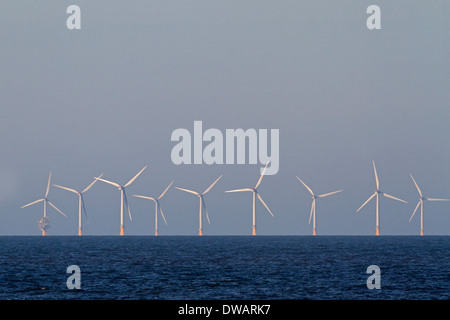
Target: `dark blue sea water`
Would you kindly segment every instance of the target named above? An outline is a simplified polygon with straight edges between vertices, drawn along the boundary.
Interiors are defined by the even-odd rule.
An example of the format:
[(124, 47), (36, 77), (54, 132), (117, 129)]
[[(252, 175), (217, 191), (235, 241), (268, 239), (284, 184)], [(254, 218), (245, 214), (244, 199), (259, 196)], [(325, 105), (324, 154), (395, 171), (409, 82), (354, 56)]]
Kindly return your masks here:
[[(287, 299), (349, 299), (353, 300), (374, 299), (450, 299), (450, 237), (446, 236), (285, 236), (159, 236), (82, 236), (5, 236), (0, 238), (0, 299), (153, 299), (166, 300), (181, 299), (232, 300)], [(68, 290), (66, 280), (71, 275), (65, 272), (69, 265), (79, 265), (81, 272), (81, 290)], [(381, 289), (368, 290), (366, 283), (369, 276), (365, 271), (369, 265), (378, 265), (381, 271)]]

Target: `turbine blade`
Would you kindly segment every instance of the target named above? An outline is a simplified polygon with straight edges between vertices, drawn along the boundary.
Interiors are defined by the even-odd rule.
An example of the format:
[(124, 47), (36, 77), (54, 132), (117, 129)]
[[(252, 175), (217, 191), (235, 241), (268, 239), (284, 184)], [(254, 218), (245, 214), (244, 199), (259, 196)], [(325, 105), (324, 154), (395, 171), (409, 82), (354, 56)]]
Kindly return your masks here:
[(407, 201), (400, 199), (388, 194), (384, 193), (383, 194), (384, 196), (388, 198), (389, 198), (405, 203), (407, 203)]
[(310, 193), (313, 197), (314, 195), (314, 194), (312, 190), (297, 176), (297, 178), (306, 188)]
[(242, 192), (251, 191), (253, 190), (249, 188), (245, 188), (243, 189), (239, 189), (224, 191), (227, 193), (238, 192)]
[(221, 174), (208, 188), (204, 191), (202, 195), (203, 195), (210, 191), (215, 184), (219, 181), (222, 176)]
[(148, 196), (134, 195), (132, 196), (145, 199), (147, 199), (155, 201), (157, 200), (153, 198)]
[(82, 194), (80, 194), (82, 206), (82, 209), (84, 213), (86, 220), (87, 223), (89, 223), (87, 213), (84, 202), (84, 199)]
[(161, 205), (160, 204), (159, 207), (161, 215), (162, 216), (164, 221), (167, 227), (167, 222), (162, 210)]
[(256, 185), (255, 184), (255, 189), (258, 188), (258, 187), (262, 181), (263, 178), (265, 174), (267, 168), (270, 162), (270, 159), (265, 166), (261, 175)]
[(446, 199), (434, 198), (426, 198), (427, 201), (450, 201), (450, 199)]
[(376, 185), (378, 191), (379, 188), (379, 182), (377, 173), (374, 161), (373, 160), (374, 175), (375, 173)]
[(409, 220), (409, 223), (411, 221), (419, 206), (420, 204), (421, 206), (422, 201), (420, 200), (417, 204), (414, 211)]
[(43, 201), (46, 199), (42, 198), (44, 199), (40, 199), (27, 204), (21, 207), (22, 208), (24, 208)]
[(44, 199), (45, 198), (47, 198), (49, 192), (51, 177), (52, 173), (50, 172), (49, 176), (48, 183), (45, 195)]
[[(87, 186), (81, 193), (84, 193), (88, 191), (98, 180), (96, 178), (92, 183)], [(103, 176), (103, 173), (98, 177), (99, 178)]]
[(122, 187), (118, 184), (114, 182), (109, 181), (104, 179), (102, 179), (98, 177), (97, 177), (94, 179), (99, 180), (112, 185), (117, 187), (118, 188)]
[(309, 220), (309, 225), (311, 222), (311, 220), (315, 206), (315, 201), (317, 200), (313, 199), (311, 207), (311, 210)]
[(412, 175), (411, 173), (410, 175), (418, 191), (420, 196), (422, 197), (422, 193), (419, 187), (418, 186), (418, 185)]
[(198, 195), (198, 193), (192, 190), (182, 188), (176, 187), (175, 187), (176, 189), (190, 193), (197, 195)]
[(203, 197), (201, 197), (203, 206), (205, 210), (205, 212), (207, 219), (209, 225), (210, 223), (210, 221), (208, 213), (205, 202)]
[(174, 181), (173, 179), (172, 181), (168, 186), (162, 193), (158, 198), (158, 200), (162, 198), (168, 190), (173, 183)]
[(68, 191), (78, 194), (78, 191), (75, 190), (67, 187), (65, 187), (58, 185), (54, 184), (54, 186)]
[(373, 195), (368, 198), (368, 200), (366, 200), (366, 202), (355, 212), (359, 212), (372, 198), (376, 196), (377, 193), (375, 192)]
[(124, 189), (122, 189), (123, 195), (124, 193), (124, 198), (125, 204), (128, 210), (130, 221), (132, 221), (132, 218), (129, 205), (127, 199), (126, 193)]
[(130, 186), (129, 185), (134, 182), (139, 175), (148, 167), (146, 165), (143, 169), (126, 184), (125, 183), (124, 187)]
[(268, 211), (271, 215), (273, 218), (274, 216), (273, 214), (267, 205), (263, 200), (259, 193), (256, 193), (258, 197), (258, 198)]
[(59, 209), (51, 202), (47, 200), (48, 204), (51, 206), (60, 213), (64, 216), (67, 217), (67, 215), (65, 214)]
[(336, 191), (320, 195), (317, 196), (321, 198), (326, 197), (330, 195), (338, 193), (343, 191), (344, 190), (340, 190)]

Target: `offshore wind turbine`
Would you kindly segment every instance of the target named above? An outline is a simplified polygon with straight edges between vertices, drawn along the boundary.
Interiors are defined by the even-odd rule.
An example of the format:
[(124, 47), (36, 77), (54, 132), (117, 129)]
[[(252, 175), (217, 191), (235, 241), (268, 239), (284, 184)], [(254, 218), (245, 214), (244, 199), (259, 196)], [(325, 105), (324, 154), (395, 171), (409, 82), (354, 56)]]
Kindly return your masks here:
[(311, 222), (311, 217), (313, 220), (313, 235), (316, 235), (316, 199), (319, 198), (323, 198), (340, 192), (344, 190), (341, 190), (335, 191), (323, 194), (317, 195), (312, 191), (310, 187), (308, 187), (297, 175), (297, 178), (305, 187), (310, 193), (312, 197), (312, 202), (311, 211), (309, 219), (309, 225)]
[(212, 188), (219, 180), (222, 176), (221, 174), (203, 193), (199, 193), (195, 191), (183, 188), (177, 187), (175, 187), (176, 189), (189, 193), (193, 194), (198, 196), (199, 200), (199, 236), (203, 236), (202, 227), (202, 205), (205, 209), (205, 213), (209, 225), (210, 221), (206, 206), (204, 199), (204, 195), (208, 193)]
[[(65, 187), (58, 185), (54, 184), (55, 187), (69, 191), (78, 195), (79, 208), (78, 223), (79, 221), (78, 234), (80, 237), (82, 234), (82, 212), (83, 210), (86, 219), (87, 221), (87, 214), (84, 203), (83, 194), (89, 190), (97, 181), (97, 179), (96, 179), (84, 189), (81, 191), (77, 191), (71, 188)], [(104, 174), (102, 174), (98, 177), (100, 177)]]
[(369, 202), (375, 197), (376, 197), (376, 233), (377, 237), (380, 233), (379, 216), (379, 198), (380, 194), (385, 196), (385, 197), (405, 203), (407, 203), (407, 201), (398, 198), (380, 191), (380, 186), (378, 177), (374, 161), (373, 160), (373, 165), (376, 183), (376, 188), (374, 194), (367, 199), (366, 202), (355, 212), (358, 212)]
[(424, 222), (423, 209), (424, 201), (450, 201), (450, 199), (427, 198), (426, 199), (423, 195), (418, 185), (412, 175), (411, 173), (410, 175), (418, 191), (419, 195), (419, 201), (416, 206), (414, 211), (409, 220), (410, 222), (420, 205), (421, 209), (421, 215), (420, 222), (421, 220), (420, 229), (420, 235), (423, 236), (424, 234)]
[(39, 221), (39, 227), (41, 228), (42, 232), (42, 236), (44, 236), (47, 234), (46, 231), (47, 230), (49, 226), (49, 222), (47, 216), (47, 212), (46, 207), (47, 203), (57, 211), (64, 216), (67, 217), (66, 215), (51, 202), (48, 199), (49, 189), (50, 191), (51, 172), (50, 172), (46, 191), (44, 197), (44, 198), (39, 199), (23, 206), (20, 208), (24, 208), (40, 202), (44, 202), (44, 214), (43, 218)]
[(121, 185), (117, 183), (109, 181), (110, 180), (103, 179), (99, 177), (95, 177), (96, 180), (99, 180), (112, 185), (118, 188), (118, 189), (121, 193), (121, 197), (120, 218), (120, 235), (123, 236), (124, 234), (124, 225), (123, 212), (123, 208), (124, 202), (127, 207), (130, 220), (131, 222), (132, 220), (131, 214), (130, 210), (126, 195), (125, 189), (133, 183), (137, 178), (147, 167), (146, 165), (143, 169), (124, 185)]
[(174, 180), (168, 185), (168, 186), (161, 194), (159, 197), (155, 198), (147, 196), (137, 195), (132, 195), (135, 197), (151, 200), (153, 200), (155, 204), (155, 236), (159, 235), (158, 234), (158, 208), (159, 210), (161, 215), (167, 227), (167, 222), (162, 210), (159, 200), (163, 197), (172, 184), (173, 184)]
[(252, 205), (253, 203), (252, 210), (252, 235), (256, 235), (256, 200), (256, 195), (260, 201), (268, 211), (271, 215), (273, 218), (274, 216), (273, 214), (258, 192), (257, 189), (261, 183), (265, 173), (268, 165), (271, 161), (268, 161), (262, 173), (255, 186), (255, 187), (251, 188), (247, 188), (231, 190), (226, 191), (224, 191), (228, 193), (235, 192), (252, 192)]

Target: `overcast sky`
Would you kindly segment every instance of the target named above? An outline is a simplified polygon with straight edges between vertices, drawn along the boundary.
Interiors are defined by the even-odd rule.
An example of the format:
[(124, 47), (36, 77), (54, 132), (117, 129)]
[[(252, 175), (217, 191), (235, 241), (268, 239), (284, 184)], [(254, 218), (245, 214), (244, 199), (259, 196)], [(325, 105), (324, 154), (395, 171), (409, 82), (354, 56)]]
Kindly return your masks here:
[[(183, 1), (76, 1), (3, 1), (0, 5), (0, 150), (0, 235), (40, 235), (37, 222), (43, 214), (42, 204), (20, 209), (22, 205), (43, 197), (50, 170), (53, 183), (82, 190), (101, 172), (105, 179), (124, 184), (146, 165), (147, 169), (127, 190), (133, 221), (125, 220), (126, 235), (152, 235), (154, 228), (154, 202), (133, 198), (132, 194), (158, 196), (174, 178), (176, 186), (203, 191), (222, 173), (222, 178), (205, 198), (211, 220), (203, 229), (204, 235), (246, 235), (251, 233), (251, 193), (225, 194), (225, 190), (255, 186), (261, 165), (174, 165), (171, 160), (171, 133), (177, 128), (187, 128), (192, 134), (194, 120), (202, 120), (204, 129), (280, 129), (279, 172), (263, 179), (259, 192), (274, 214), (274, 218), (257, 202), (257, 233), (264, 235), (310, 235), (313, 227), (308, 224), (311, 196), (295, 177), (299, 175), (317, 194), (341, 189), (345, 191), (317, 201), (317, 233), (329, 235), (371, 235), (375, 233), (375, 202), (370, 203), (359, 214), (355, 211), (375, 190), (372, 160), (376, 163), (382, 190), (406, 200), (408, 205), (381, 197), (381, 234), (418, 235), (420, 223), (419, 215), (408, 221), (419, 198), (409, 174), (413, 174), (426, 197), (450, 198), (450, 78), (450, 3), (446, 1)], [(90, 223), (82, 228), (85, 235), (119, 234), (120, 192), (114, 187), (99, 181), (84, 197)], [(160, 235), (196, 235), (198, 231), (198, 198), (171, 187), (161, 202), (169, 226), (159, 225)], [(47, 212), (51, 222), (48, 235), (71, 235), (77, 233), (78, 198), (74, 194), (52, 187), (48, 198), (68, 215), (67, 219), (49, 207)], [(450, 234), (450, 202), (425, 203), (425, 234)], [(68, 30), (66, 9), (72, 3), (81, 7), (81, 30)], [(381, 30), (368, 30), (366, 9), (372, 3), (381, 7)]]

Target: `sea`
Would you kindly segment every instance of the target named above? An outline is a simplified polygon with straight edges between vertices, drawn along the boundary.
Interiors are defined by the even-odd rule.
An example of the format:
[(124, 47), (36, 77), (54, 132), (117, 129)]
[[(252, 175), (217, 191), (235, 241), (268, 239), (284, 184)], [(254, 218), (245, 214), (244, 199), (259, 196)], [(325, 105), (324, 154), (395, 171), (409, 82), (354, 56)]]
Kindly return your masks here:
[[(450, 300), (450, 236), (385, 236), (175, 236), (0, 236), (0, 300), (306, 300)], [(77, 266), (79, 271), (72, 271), (71, 266)]]

